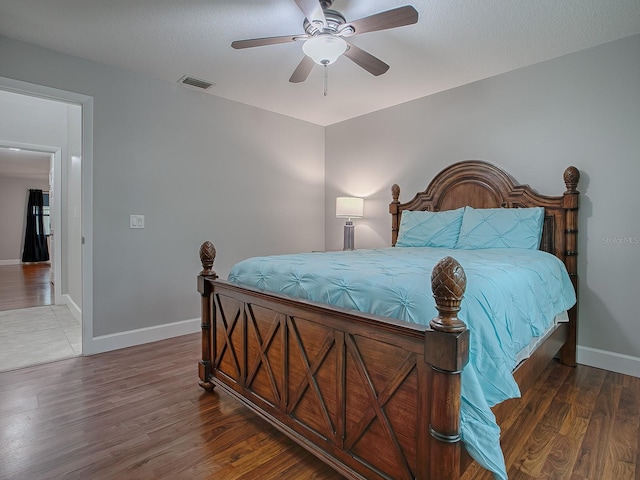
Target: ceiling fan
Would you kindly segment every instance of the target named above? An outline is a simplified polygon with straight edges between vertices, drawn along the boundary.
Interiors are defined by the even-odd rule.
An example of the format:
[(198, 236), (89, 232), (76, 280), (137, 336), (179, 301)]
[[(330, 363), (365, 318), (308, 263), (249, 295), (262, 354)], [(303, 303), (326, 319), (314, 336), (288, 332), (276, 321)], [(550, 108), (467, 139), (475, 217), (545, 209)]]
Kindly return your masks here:
[(294, 0), (297, 5), (305, 16), (303, 26), (304, 34), (242, 40), (232, 42), (231, 46), (236, 49), (240, 49), (298, 41), (304, 41), (302, 48), (305, 55), (291, 76), (289, 82), (296, 83), (305, 82), (315, 64), (326, 66), (335, 62), (342, 54), (371, 74), (377, 76), (383, 74), (389, 69), (388, 65), (376, 57), (349, 42), (346, 38), (363, 33), (389, 29), (414, 24), (418, 21), (418, 13), (413, 6), (403, 6), (349, 22), (345, 18), (339, 11), (329, 9), (334, 0)]

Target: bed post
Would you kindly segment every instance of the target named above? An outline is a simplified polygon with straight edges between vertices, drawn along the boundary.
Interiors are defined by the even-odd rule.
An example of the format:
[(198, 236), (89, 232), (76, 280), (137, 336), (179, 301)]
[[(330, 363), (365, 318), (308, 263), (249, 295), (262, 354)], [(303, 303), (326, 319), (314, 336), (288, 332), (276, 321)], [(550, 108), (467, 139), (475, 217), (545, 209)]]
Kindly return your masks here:
[[(578, 222), (579, 194), (577, 187), (580, 177), (580, 172), (575, 166), (569, 166), (564, 173), (564, 181), (567, 189), (563, 195), (563, 207), (565, 211), (565, 248), (564, 257), (567, 270), (574, 287), (577, 297), (578, 293), (578, 278), (577, 267), (578, 245)], [(567, 340), (561, 350), (560, 357), (561, 363), (572, 366), (576, 366), (577, 323), (578, 319), (577, 302), (576, 305), (569, 310), (569, 327)]]
[(460, 432), (461, 372), (468, 361), (469, 345), (469, 332), (464, 322), (457, 317), (466, 286), (466, 275), (461, 265), (452, 257), (445, 257), (434, 267), (431, 278), (436, 307), (439, 313), (430, 323), (431, 330), (426, 332), (425, 345), (425, 359), (432, 367), (431, 404), (429, 431), (432, 438), (430, 442), (429, 478), (438, 479), (459, 479), (460, 471), (461, 437)]
[(395, 246), (397, 240), (399, 228), (399, 203), (400, 187), (395, 183), (391, 188), (393, 201), (389, 206), (389, 211), (392, 216), (392, 246)]
[(212, 391), (214, 387), (209, 378), (211, 373), (212, 349), (212, 343), (213, 339), (212, 330), (212, 288), (211, 284), (208, 280), (218, 278), (217, 274), (212, 269), (216, 254), (215, 246), (211, 242), (207, 241), (201, 245), (199, 252), (201, 262), (203, 269), (198, 276), (198, 290), (201, 295), (201, 326), (202, 358), (199, 362), (198, 368), (199, 378), (199, 386), (208, 391)]

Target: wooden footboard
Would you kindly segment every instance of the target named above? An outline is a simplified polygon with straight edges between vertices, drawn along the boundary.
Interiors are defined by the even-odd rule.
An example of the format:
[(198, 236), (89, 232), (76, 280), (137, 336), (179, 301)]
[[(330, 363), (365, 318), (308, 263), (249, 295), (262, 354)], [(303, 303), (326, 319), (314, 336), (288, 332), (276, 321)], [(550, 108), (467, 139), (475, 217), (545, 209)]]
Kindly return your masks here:
[(468, 359), (468, 329), (457, 317), (466, 282), (463, 268), (449, 256), (435, 267), (432, 276), (432, 287), (439, 315), (426, 327), (241, 287), (218, 279), (212, 267), (216, 251), (208, 241), (201, 248), (203, 270), (197, 280), (202, 299), (202, 360), (199, 366), (200, 385), (208, 391), (218, 386), (235, 397), (287, 435), (349, 479), (458, 479), (460, 475), (460, 373)]

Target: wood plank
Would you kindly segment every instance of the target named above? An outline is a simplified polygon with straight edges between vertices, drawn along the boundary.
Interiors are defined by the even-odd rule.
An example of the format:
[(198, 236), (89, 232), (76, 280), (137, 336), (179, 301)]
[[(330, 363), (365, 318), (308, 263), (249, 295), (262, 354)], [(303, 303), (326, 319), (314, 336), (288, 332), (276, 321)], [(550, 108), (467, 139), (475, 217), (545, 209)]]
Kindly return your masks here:
[(40, 306), (52, 305), (54, 300), (54, 288), (52, 282), (51, 267), (49, 263), (36, 263), (32, 264), (6, 265), (0, 266), (0, 311), (19, 309)]
[[(258, 417), (240, 403), (222, 392), (205, 393), (198, 387), (195, 369), (200, 352), (199, 333), (104, 354), (77, 358), (0, 374), (0, 479), (25, 478), (43, 480), (64, 478), (191, 479), (251, 480), (264, 479), (338, 480), (342, 477)], [(640, 437), (640, 379), (579, 365), (574, 369), (553, 362), (519, 404), (520, 417), (509, 419), (511, 425), (503, 430), (502, 441), (510, 480), (553, 479), (557, 480), (616, 479), (640, 480), (638, 448)], [(493, 480), (490, 473), (473, 464), (464, 480)]]
[(639, 441), (640, 421), (638, 405), (640, 404), (640, 392), (635, 385), (630, 385), (626, 378), (623, 378), (622, 388), (619, 405), (613, 426), (613, 433), (610, 444), (611, 464), (606, 467), (606, 471), (613, 472), (614, 478), (634, 480), (640, 476), (637, 465), (638, 453), (640, 449)]
[(610, 440), (612, 436), (613, 421), (616, 415), (622, 386), (614, 381), (615, 377), (614, 373), (608, 372), (595, 404), (576, 464), (575, 472), (587, 478), (605, 478), (605, 468), (607, 461)]
[(522, 398), (527, 400), (522, 403), (522, 409), (520, 414), (509, 428), (502, 433), (501, 441), (507, 466), (513, 465), (513, 470), (518, 472), (520, 465), (518, 460), (526, 446), (527, 442), (550, 405), (556, 393), (563, 383), (568, 373), (565, 369), (554, 369), (545, 377), (543, 382), (539, 382)]
[(524, 454), (519, 461), (520, 466), (519, 470), (528, 474), (536, 478), (540, 476), (546, 460), (552, 452), (557, 435), (562, 425), (570, 410), (570, 405), (563, 402), (556, 401), (552, 401), (541, 420), (536, 426), (524, 447)]
[[(240, 404), (222, 393), (205, 394), (198, 386), (193, 369), (199, 355), (199, 338), (193, 335), (154, 344), (88, 357), (84, 357), (0, 374), (0, 394), (11, 399), (0, 419), (0, 478), (32, 478), (42, 480), (57, 478), (133, 478), (139, 479), (178, 478), (206, 479), (225, 468), (230, 474), (218, 478), (279, 478), (259, 475), (262, 464), (301, 472), (299, 478), (306, 478), (309, 470), (316, 472), (308, 478), (340, 479), (339, 475), (292, 443)], [(29, 402), (29, 413), (15, 409), (22, 399)]]

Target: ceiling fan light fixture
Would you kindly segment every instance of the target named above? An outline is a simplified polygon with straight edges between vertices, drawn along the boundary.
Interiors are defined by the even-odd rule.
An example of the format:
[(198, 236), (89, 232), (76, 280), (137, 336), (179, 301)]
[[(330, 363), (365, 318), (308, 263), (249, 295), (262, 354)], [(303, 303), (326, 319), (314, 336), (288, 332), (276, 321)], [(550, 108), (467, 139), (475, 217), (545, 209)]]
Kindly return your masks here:
[(316, 64), (323, 65), (328, 65), (334, 63), (347, 49), (347, 44), (345, 40), (332, 34), (320, 34), (305, 41), (302, 47), (304, 53), (312, 59)]

